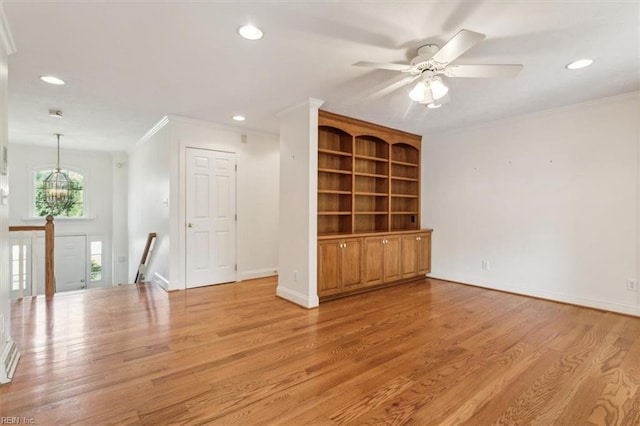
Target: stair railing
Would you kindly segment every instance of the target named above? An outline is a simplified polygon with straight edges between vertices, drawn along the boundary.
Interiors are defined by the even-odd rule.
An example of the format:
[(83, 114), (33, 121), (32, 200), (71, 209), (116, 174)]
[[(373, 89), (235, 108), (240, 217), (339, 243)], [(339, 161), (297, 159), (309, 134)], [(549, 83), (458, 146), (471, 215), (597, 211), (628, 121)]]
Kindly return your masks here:
[[(18, 259), (18, 274), (17, 278), (19, 283), (18, 296), (20, 298), (24, 297), (25, 284), (28, 270), (30, 279), (30, 292), (32, 296), (38, 295), (37, 264), (37, 247), (36, 240), (38, 233), (44, 231), (45, 283), (45, 294), (47, 298), (52, 296), (55, 292), (54, 251), (55, 229), (53, 221), (53, 216), (49, 215), (46, 218), (46, 224), (42, 226), (9, 226), (9, 231), (13, 233), (17, 233)], [(27, 254), (25, 249), (28, 245), (24, 243), (30, 238), (30, 265), (26, 265)], [(12, 269), (14, 262), (14, 254), (12, 249), (11, 257)], [(12, 276), (11, 280), (13, 284), (14, 277)], [(15, 271), (11, 273), (14, 275)]]

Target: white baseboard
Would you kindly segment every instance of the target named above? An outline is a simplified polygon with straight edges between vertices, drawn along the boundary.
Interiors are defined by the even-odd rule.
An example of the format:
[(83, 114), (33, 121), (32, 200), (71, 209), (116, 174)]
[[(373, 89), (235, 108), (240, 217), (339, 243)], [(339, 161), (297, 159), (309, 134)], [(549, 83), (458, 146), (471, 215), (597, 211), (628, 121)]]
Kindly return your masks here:
[(271, 276), (278, 275), (278, 267), (272, 267), (270, 268), (265, 268), (253, 270), (245, 271), (240, 272), (240, 279), (241, 281)]
[(318, 307), (319, 303), (318, 295), (313, 295), (310, 297), (296, 291), (278, 285), (276, 292), (277, 296), (294, 303), (305, 308), (309, 309), (313, 308)]
[(631, 304), (626, 304), (607, 300), (588, 298), (555, 292), (548, 291), (529, 287), (508, 285), (492, 282), (491, 283), (483, 282), (454, 274), (440, 273), (436, 272), (435, 274), (429, 274), (427, 277), (447, 281), (451, 281), (478, 287), (502, 291), (554, 301), (614, 312), (640, 317), (640, 306)]
[(161, 287), (166, 291), (168, 291), (170, 282), (165, 278), (161, 275), (156, 272), (154, 274), (153, 282)]

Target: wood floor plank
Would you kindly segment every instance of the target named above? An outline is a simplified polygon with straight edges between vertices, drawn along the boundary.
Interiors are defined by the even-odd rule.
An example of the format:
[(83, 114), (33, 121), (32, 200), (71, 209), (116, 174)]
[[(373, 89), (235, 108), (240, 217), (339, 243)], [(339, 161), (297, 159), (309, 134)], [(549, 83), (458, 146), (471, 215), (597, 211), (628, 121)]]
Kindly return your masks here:
[(637, 425), (640, 418), (640, 319), (436, 280), (426, 279), (326, 303), (309, 311), (275, 297), (276, 279), (266, 279), (167, 293), (151, 283), (57, 294), (51, 301), (36, 297), (12, 302), (12, 335), (23, 353), (13, 382), (0, 387), (0, 416), (32, 417), (37, 424), (120, 424), (125, 425), (202, 424), (241, 425), (448, 424), (616, 424)]

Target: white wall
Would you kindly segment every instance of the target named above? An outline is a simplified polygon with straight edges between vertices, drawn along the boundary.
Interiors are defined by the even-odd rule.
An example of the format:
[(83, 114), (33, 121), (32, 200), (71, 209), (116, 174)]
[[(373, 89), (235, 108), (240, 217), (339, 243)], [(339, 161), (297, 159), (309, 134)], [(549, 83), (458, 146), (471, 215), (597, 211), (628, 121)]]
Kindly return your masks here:
[(10, 319), (9, 288), (10, 284), (9, 277), (9, 240), (8, 235), (9, 217), (9, 210), (8, 199), (4, 197), (9, 191), (9, 181), (4, 169), (4, 157), (3, 149), (8, 146), (8, 100), (7, 96), (8, 88), (8, 55), (14, 52), (15, 48), (2, 6), (0, 1), (0, 354), (10, 333)]
[[(274, 275), (278, 269), (278, 257), (277, 246), (279, 161), (277, 136), (180, 117), (171, 116), (162, 121), (163, 127), (153, 130), (153, 136), (136, 146), (130, 154), (129, 167), (131, 191), (130, 203), (136, 202), (138, 206), (130, 205), (130, 237), (137, 235), (139, 250), (138, 259), (145, 244), (139, 238), (149, 232), (159, 232), (160, 245), (153, 258), (153, 264), (147, 276), (169, 290), (185, 289), (185, 198), (186, 188), (185, 151), (187, 147), (231, 152), (235, 152), (238, 166), (237, 179), (237, 246), (238, 280)], [(154, 210), (166, 199), (168, 206), (163, 206), (161, 217), (152, 218)], [(145, 173), (150, 167), (152, 174)], [(135, 265), (129, 269), (135, 272)]]
[(129, 183), (128, 200), (129, 272), (129, 282), (133, 282), (149, 233), (155, 232), (157, 236), (154, 250), (150, 258), (145, 275), (147, 280), (157, 280), (160, 285), (167, 288), (169, 280), (170, 231), (169, 214), (170, 181), (169, 168), (169, 157), (170, 153), (169, 140), (170, 132), (165, 119), (154, 134), (138, 143), (129, 152), (128, 171)]
[(324, 101), (311, 99), (279, 114), (280, 124), (280, 194), (279, 245), (280, 272), (278, 280), (277, 295), (307, 308), (317, 307), (319, 303), (317, 292), (317, 146), (318, 109)]
[(129, 262), (128, 251), (129, 247), (128, 240), (128, 157), (126, 153), (112, 153), (112, 244), (111, 257), (113, 260), (113, 269), (112, 280), (113, 284), (124, 284), (132, 282), (128, 278), (128, 266)]
[[(640, 162), (639, 93), (634, 93), (448, 133), (428, 135), (423, 138), (423, 227), (434, 228), (432, 276), (492, 288), (632, 314), (640, 315), (640, 294), (626, 290), (626, 280), (639, 276)], [(482, 261), (489, 261), (489, 270), (482, 270)]]
[[(114, 157), (126, 162), (126, 154), (120, 153), (113, 154), (105, 152), (95, 151), (69, 150), (61, 148), (60, 154), (62, 167), (82, 173), (84, 177), (85, 218), (77, 219), (57, 218), (54, 222), (56, 235), (85, 235), (91, 238), (96, 237), (104, 240), (103, 253), (103, 285), (113, 285), (112, 275), (113, 271), (120, 277), (126, 272), (126, 264), (116, 263), (112, 269), (111, 245), (112, 237), (119, 241), (126, 240), (126, 224), (121, 226), (126, 219), (126, 204), (122, 205), (122, 196), (114, 199), (114, 182), (122, 183), (121, 172), (115, 173)], [(10, 144), (9, 151), (11, 161), (10, 188), (11, 186), (9, 219), (11, 225), (37, 225), (44, 224), (44, 218), (34, 218), (33, 207), (33, 174), (36, 169), (43, 167), (55, 167), (57, 155), (56, 148), (15, 144)], [(114, 220), (120, 227), (113, 228)], [(119, 189), (126, 195), (126, 189)], [(56, 144), (52, 135), (52, 144)], [(64, 143), (63, 137), (60, 144)], [(117, 180), (113, 179), (118, 175)]]

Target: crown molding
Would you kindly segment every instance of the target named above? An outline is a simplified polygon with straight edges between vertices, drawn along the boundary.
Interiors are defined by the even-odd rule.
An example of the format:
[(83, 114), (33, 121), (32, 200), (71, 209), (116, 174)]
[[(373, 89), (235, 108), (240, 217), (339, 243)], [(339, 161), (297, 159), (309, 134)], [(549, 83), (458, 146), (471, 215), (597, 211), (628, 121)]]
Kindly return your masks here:
[(278, 134), (259, 130), (216, 123), (204, 120), (190, 118), (174, 115), (168, 115), (169, 122), (178, 122), (206, 127), (212, 129), (235, 132), (239, 132), (245, 134), (268, 137), (277, 138)]
[(308, 99), (285, 109), (280, 112), (276, 114), (276, 117), (280, 119), (283, 117), (296, 110), (303, 107), (311, 107), (317, 110), (326, 102), (316, 98), (310, 97)]
[(159, 131), (169, 123), (169, 116), (165, 116), (157, 123), (143, 136), (133, 145), (135, 146), (140, 145), (146, 142), (147, 141)]
[(429, 137), (454, 134), (482, 129), (491, 128), (511, 123), (515, 123), (533, 119), (582, 108), (620, 102), (629, 99), (640, 99), (640, 90), (620, 94), (602, 98), (598, 98), (539, 111), (529, 113), (517, 116), (504, 118), (471, 125), (469, 126), (443, 131), (436, 131), (423, 134), (422, 137)]

